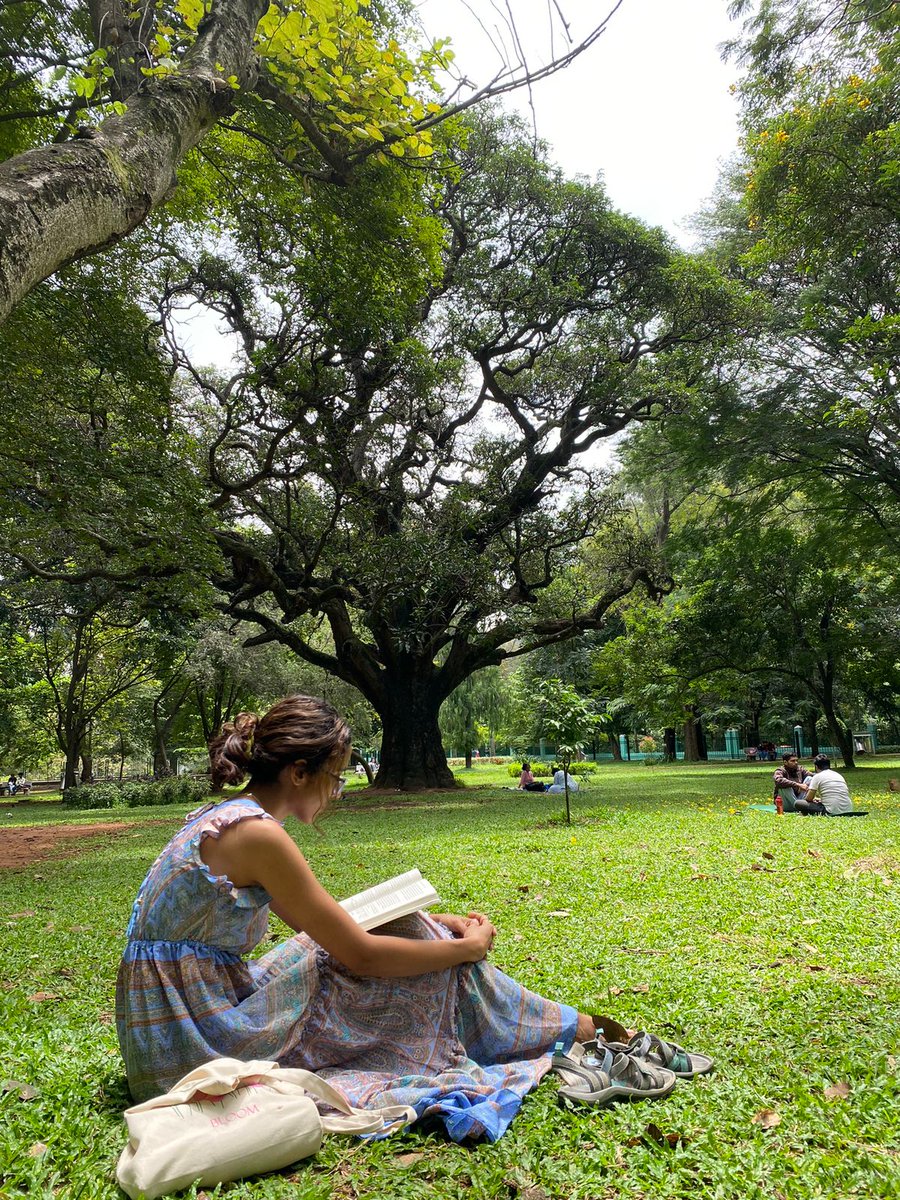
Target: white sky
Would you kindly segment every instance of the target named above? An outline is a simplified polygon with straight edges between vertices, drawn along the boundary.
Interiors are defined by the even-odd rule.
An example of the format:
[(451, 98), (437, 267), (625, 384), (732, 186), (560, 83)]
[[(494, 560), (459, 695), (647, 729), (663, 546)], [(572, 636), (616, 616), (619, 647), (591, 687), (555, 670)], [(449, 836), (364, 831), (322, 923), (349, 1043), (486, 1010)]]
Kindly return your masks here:
[[(602, 175), (613, 203), (622, 210), (664, 227), (687, 246), (692, 238), (679, 224), (697, 210), (714, 189), (719, 163), (731, 154), (737, 142), (736, 104), (728, 89), (736, 76), (734, 64), (722, 62), (718, 46), (738, 30), (726, 17), (727, 0), (622, 0), (600, 39), (571, 65), (533, 87), (533, 98), (538, 134), (552, 145), (553, 156), (568, 174)], [(417, 0), (421, 22), (431, 37), (450, 36), (456, 56), (455, 66), (479, 85), (492, 79), (501, 62), (469, 9), (475, 10), (490, 33), (505, 32), (502, 14), (504, 0), (468, 0)], [(565, 52), (557, 17), (551, 51), (549, 12), (558, 6), (569, 23), (575, 43), (597, 25), (616, 3), (612, 0), (508, 0), (528, 59), (537, 66)], [(510, 93), (504, 102), (530, 117), (527, 92)]]
[[(717, 46), (735, 31), (726, 16), (727, 0), (622, 0), (602, 37), (572, 65), (534, 86), (532, 97), (538, 134), (551, 144), (553, 156), (569, 175), (602, 176), (615, 207), (667, 229), (683, 245), (690, 246), (692, 238), (684, 223), (712, 193), (721, 163), (733, 152), (737, 142), (736, 103), (727, 89), (735, 77), (734, 65), (723, 63)], [(501, 64), (487, 34), (470, 13), (476, 11), (492, 36), (503, 28), (502, 13), (507, 0), (417, 0), (420, 21), (430, 37), (450, 37), (456, 54), (455, 66), (478, 86), (492, 79)], [(575, 43), (602, 20), (616, 0), (508, 0), (528, 61), (536, 67), (565, 51), (559, 20), (555, 20), (552, 47), (548, 13), (558, 6), (569, 25)], [(180, 323), (184, 344), (201, 358), (221, 363), (231, 355), (211, 316), (200, 311)], [(504, 102), (532, 118), (526, 91), (510, 93)]]

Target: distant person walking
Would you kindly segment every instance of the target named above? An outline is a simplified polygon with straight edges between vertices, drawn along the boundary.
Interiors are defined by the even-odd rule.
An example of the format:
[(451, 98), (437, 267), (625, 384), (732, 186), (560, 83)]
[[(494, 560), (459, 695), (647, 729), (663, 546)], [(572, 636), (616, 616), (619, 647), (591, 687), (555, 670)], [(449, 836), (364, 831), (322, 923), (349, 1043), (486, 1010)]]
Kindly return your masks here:
[(830, 760), (825, 754), (815, 756), (814, 763), (815, 774), (806, 782), (799, 785), (799, 789), (805, 797), (796, 801), (796, 811), (804, 815), (841, 815), (852, 811), (852, 800), (844, 777), (839, 773), (831, 769)]

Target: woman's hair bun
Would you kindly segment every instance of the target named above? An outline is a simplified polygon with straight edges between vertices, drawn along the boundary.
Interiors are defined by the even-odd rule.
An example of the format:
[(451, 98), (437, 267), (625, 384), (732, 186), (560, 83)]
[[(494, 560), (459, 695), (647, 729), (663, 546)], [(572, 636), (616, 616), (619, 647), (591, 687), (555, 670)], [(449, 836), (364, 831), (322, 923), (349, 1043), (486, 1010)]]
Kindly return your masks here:
[(242, 712), (235, 717), (234, 721), (225, 723), (219, 736), (210, 742), (210, 752), (211, 773), (213, 785), (217, 788), (240, 783), (248, 773), (252, 759), (254, 736), (259, 720), (256, 714), (248, 712)]

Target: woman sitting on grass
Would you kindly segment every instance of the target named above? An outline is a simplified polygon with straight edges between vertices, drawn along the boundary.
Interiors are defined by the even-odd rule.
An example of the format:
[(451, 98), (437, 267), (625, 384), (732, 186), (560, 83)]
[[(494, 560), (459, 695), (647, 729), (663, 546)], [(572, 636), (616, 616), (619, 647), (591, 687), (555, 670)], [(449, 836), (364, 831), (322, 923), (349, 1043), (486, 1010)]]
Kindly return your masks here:
[[(527, 1093), (552, 1066), (551, 1053), (594, 1041), (599, 1023), (623, 1044), (592, 1043), (594, 1058), (578, 1064), (561, 1052), (555, 1060), (576, 1098), (599, 1104), (615, 1096), (659, 1096), (671, 1090), (676, 1078), (664, 1065), (667, 1056), (690, 1075), (705, 1064), (658, 1040), (625, 1045), (629, 1034), (619, 1025), (531, 993), (485, 961), (497, 932), (485, 915), (428, 915), (420, 912), (366, 933), (323, 888), (282, 824), (289, 814), (310, 825), (341, 795), (351, 746), (348, 726), (327, 703), (306, 696), (291, 696), (277, 703), (262, 719), (243, 713), (211, 745), (212, 776), (217, 786), (250, 780), (246, 792), (193, 812), (153, 864), (136, 898), (117, 984), (117, 1028), (132, 1095), (140, 1101), (165, 1091), (189, 1070), (214, 1058), (262, 1059), (318, 1071), (359, 1107), (398, 1102), (443, 1120), (452, 1138), (501, 1136)], [(266, 935), (270, 909), (298, 933), (257, 959), (246, 958)]]

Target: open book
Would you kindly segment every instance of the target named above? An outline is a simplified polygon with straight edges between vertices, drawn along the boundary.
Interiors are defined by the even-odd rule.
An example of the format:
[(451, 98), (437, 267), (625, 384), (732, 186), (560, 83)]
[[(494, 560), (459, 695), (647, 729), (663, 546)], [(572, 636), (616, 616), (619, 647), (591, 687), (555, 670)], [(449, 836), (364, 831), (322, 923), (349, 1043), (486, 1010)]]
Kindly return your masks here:
[(370, 930), (388, 922), (437, 903), (439, 898), (433, 887), (421, 874), (416, 868), (345, 899), (339, 902), (364, 930)]

